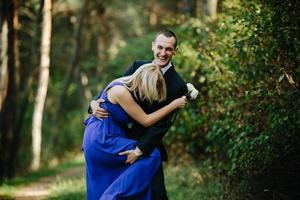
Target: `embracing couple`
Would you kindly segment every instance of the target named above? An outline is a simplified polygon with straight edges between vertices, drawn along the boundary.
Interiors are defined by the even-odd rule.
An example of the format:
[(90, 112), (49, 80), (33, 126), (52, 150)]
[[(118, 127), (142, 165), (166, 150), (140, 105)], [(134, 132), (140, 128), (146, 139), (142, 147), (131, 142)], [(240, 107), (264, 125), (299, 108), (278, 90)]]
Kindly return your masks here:
[(162, 162), (167, 160), (167, 153), (162, 142), (163, 137), (173, 123), (178, 109), (184, 107), (186, 103), (186, 98), (187, 88), (185, 83), (175, 70), (171, 60), (177, 49), (177, 39), (175, 34), (169, 30), (164, 30), (157, 34), (152, 44), (152, 49), (154, 53), (154, 61), (135, 61), (126, 72), (124, 77), (114, 80), (100, 93), (95, 98), (90, 105), (89, 112), (93, 114), (84, 121), (86, 126), (82, 146), (86, 162), (86, 178), (87, 200), (166, 200), (168, 199), (164, 181), (164, 176)]

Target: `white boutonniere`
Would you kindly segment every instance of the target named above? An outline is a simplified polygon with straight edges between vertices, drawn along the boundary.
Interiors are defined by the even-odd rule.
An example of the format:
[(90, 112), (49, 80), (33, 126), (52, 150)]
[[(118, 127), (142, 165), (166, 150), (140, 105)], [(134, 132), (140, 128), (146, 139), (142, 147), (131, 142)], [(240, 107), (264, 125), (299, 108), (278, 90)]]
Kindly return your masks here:
[(193, 84), (189, 83), (186, 84), (188, 91), (187, 97), (190, 99), (196, 99), (199, 93), (199, 91), (195, 88)]

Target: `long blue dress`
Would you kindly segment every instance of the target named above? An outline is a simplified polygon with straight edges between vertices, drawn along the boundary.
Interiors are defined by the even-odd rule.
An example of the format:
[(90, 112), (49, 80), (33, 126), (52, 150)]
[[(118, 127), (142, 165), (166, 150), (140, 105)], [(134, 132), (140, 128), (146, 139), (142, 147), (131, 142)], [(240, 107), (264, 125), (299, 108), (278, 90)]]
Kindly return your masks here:
[(106, 101), (100, 105), (109, 112), (109, 116), (101, 121), (95, 117), (91, 116), (85, 120), (86, 129), (85, 129), (82, 148), (84, 153), (86, 164), (86, 180), (87, 200), (151, 200), (151, 181), (157, 170), (160, 164), (160, 152), (156, 149), (148, 156), (143, 157), (132, 164), (125, 164), (126, 158), (128, 157), (118, 155), (118, 153), (127, 150), (134, 149), (136, 141), (131, 139), (125, 138), (125, 133), (122, 127), (131, 120), (128, 115), (118, 104), (114, 104), (109, 101), (107, 97), (107, 90), (116, 85), (120, 85), (124, 84), (116, 81), (108, 85), (106, 89), (103, 92), (101, 98)]

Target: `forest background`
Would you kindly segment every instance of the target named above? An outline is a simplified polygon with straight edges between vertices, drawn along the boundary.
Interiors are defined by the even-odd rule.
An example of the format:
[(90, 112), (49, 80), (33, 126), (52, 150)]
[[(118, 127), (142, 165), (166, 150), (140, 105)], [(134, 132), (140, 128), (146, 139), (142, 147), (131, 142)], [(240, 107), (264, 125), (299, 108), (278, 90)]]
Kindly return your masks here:
[(199, 98), (190, 102), (188, 106), (180, 112), (175, 124), (164, 138), (171, 158), (170, 163), (181, 166), (196, 164), (208, 168), (216, 177), (221, 177), (226, 187), (222, 199), (234, 199), (233, 196), (242, 199), (299, 199), (300, 195), (298, 190), (300, 169), (299, 152), (300, 102), (299, 93), (300, 69), (299, 65), (300, 55), (299, 0), (278, 1), (274, 0), (175, 0), (171, 1), (163, 0), (129, 0), (125, 1), (111, 0), (96, 1), (90, 0), (2, 0), (0, 4), (0, 112), (0, 183), (17, 176), (48, 166), (80, 153), (84, 126), (83, 119), (88, 116), (87, 109), (90, 100), (110, 81), (122, 75), (134, 59), (153, 59), (151, 45), (156, 32), (166, 28), (171, 29), (179, 36), (179, 49), (174, 59), (174, 65), (185, 81), (193, 84), (200, 92)]

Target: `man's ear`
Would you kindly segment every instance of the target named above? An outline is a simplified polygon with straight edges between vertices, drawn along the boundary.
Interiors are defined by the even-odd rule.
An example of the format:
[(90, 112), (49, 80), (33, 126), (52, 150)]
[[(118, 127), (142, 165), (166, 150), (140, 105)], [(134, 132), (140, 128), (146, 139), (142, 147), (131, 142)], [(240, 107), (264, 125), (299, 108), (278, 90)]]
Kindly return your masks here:
[(173, 55), (177, 55), (176, 54), (178, 50), (177, 46), (173, 52)]

